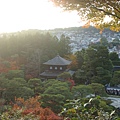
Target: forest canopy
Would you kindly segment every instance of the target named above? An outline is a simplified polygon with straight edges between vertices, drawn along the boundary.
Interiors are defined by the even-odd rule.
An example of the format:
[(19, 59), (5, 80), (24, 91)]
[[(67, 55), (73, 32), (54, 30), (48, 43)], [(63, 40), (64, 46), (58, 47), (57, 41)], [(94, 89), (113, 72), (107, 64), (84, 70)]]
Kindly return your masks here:
[[(90, 23), (94, 24), (94, 26), (101, 29), (101, 30), (108, 27), (112, 30), (116, 31), (120, 31), (120, 0), (49, 0), (55, 3), (55, 5), (62, 7), (65, 10), (77, 10), (80, 17), (82, 19), (86, 21), (88, 21), (87, 24), (88, 26)], [(106, 21), (105, 19), (107, 16), (108, 20)]]

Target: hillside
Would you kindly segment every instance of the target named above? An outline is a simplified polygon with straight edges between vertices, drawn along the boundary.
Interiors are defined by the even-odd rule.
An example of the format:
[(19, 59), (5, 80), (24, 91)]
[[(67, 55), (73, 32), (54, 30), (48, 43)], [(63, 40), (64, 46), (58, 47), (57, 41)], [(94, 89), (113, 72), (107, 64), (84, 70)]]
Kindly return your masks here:
[(73, 46), (73, 52), (78, 51), (76, 50), (81, 50), (83, 48), (87, 48), (90, 43), (95, 43), (101, 40), (99, 39), (102, 37), (103, 37), (107, 38), (108, 42), (110, 42), (114, 39), (120, 39), (120, 32), (116, 32), (109, 30), (111, 29), (106, 29), (101, 32), (100, 30), (95, 28), (95, 27), (90, 26), (89, 28), (76, 27), (61, 29), (59, 29), (50, 30), (48, 31), (54, 35), (56, 35), (59, 39), (61, 35), (64, 34), (66, 36), (70, 37), (71, 43), (72, 48)]

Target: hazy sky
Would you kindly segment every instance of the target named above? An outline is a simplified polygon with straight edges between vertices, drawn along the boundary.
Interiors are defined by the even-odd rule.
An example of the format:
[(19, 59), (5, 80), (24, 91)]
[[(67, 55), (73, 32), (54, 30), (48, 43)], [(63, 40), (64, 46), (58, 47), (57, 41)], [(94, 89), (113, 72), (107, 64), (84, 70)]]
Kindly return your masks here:
[(31, 29), (45, 29), (62, 28), (67, 27), (80, 26), (81, 24), (80, 19), (76, 12), (75, 11), (70, 13), (68, 12), (64, 12), (59, 8), (54, 7), (52, 3), (48, 2), (46, 1), (48, 0), (0, 0), (0, 33), (5, 32), (12, 32), (24, 30)]

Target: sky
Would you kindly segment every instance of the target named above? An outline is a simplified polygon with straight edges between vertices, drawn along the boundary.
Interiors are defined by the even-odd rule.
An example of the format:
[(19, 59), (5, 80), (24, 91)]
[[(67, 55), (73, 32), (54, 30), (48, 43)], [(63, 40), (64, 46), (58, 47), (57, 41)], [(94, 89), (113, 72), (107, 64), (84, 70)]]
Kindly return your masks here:
[(64, 28), (71, 27), (80, 26), (83, 24), (80, 20), (80, 17), (78, 16), (76, 11), (68, 12), (63, 12), (63, 10), (58, 7), (56, 7), (52, 4), (54, 3), (49, 2), (46, 0), (0, 0), (0, 33), (9, 32), (15, 32), (23, 30), (34, 29), (39, 29), (44, 30), (58, 28)]

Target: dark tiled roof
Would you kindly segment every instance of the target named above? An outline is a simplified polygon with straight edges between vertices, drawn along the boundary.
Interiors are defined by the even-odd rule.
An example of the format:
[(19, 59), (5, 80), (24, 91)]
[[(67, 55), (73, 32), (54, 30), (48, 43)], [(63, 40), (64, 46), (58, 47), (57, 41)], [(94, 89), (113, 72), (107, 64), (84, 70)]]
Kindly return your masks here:
[(50, 71), (46, 71), (40, 74), (40, 76), (46, 77), (44, 76), (51, 77), (56, 77), (62, 73), (65, 72), (69, 72), (71, 76), (75, 73), (75, 71), (67, 70), (65, 71), (53, 71), (55, 72)]
[(46, 65), (68, 65), (72, 62), (70, 61), (69, 61), (63, 58), (58, 55), (56, 57), (52, 59), (47, 61), (48, 62), (43, 63)]
[(40, 74), (40, 76), (41, 76), (54, 77), (56, 77), (63, 72), (56, 72), (46, 71)]

